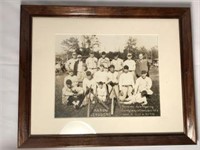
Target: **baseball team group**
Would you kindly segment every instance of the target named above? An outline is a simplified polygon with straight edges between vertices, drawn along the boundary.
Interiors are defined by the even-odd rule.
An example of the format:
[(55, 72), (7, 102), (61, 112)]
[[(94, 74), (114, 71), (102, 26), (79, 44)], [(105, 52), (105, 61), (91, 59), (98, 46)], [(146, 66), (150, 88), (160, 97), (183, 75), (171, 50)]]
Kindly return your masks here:
[(82, 55), (78, 54), (75, 52), (72, 53), (72, 58), (66, 61), (62, 67), (60, 63), (56, 63), (56, 71), (63, 69), (67, 72), (63, 82), (62, 95), (62, 104), (67, 105), (73, 105), (75, 109), (79, 109), (90, 104), (88, 103), (94, 104), (98, 102), (102, 104), (106, 107), (110, 102), (116, 101), (121, 104), (128, 105), (138, 103), (142, 105), (148, 105), (147, 97), (153, 94), (153, 91), (151, 90), (152, 84), (152, 80), (149, 76), (149, 63), (142, 53), (138, 54), (138, 58), (135, 62), (132, 52), (127, 54), (127, 58), (124, 60), (120, 59), (118, 52), (114, 53), (114, 57), (111, 61), (106, 55), (106, 52), (102, 52), (100, 58), (98, 59), (94, 56), (94, 52), (91, 51), (88, 58), (83, 61)]

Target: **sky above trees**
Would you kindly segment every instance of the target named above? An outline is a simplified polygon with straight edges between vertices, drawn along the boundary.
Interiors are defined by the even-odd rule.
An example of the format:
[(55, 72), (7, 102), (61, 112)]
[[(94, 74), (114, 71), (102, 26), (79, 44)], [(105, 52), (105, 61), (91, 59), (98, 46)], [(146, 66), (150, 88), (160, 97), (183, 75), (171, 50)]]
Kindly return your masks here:
[[(113, 52), (118, 51), (123, 52), (126, 46), (127, 49), (127, 45), (129, 42), (129, 46), (131, 45), (138, 48), (144, 47), (148, 50), (151, 50), (152, 47), (158, 46), (158, 36), (156, 35), (99, 35), (95, 36), (89, 35), (56, 35), (56, 54), (66, 53), (66, 50), (72, 50), (77, 48), (81, 49), (82, 47), (86, 47), (86, 49), (90, 44), (91, 49), (95, 50), (93, 51), (97, 51), (101, 52), (104, 51), (108, 53), (109, 52)], [(130, 40), (131, 38), (132, 40), (132, 41)]]

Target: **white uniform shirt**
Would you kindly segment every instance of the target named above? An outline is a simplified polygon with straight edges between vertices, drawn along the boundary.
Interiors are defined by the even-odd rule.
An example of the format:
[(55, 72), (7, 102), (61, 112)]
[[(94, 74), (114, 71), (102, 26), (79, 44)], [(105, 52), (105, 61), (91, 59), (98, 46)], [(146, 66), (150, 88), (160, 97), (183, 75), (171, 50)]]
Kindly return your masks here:
[(94, 58), (90, 57), (86, 59), (86, 64), (89, 70), (90, 69), (96, 69), (97, 67), (97, 63), (98, 61), (96, 57), (92, 57)]
[(136, 84), (135, 88), (136, 92), (138, 89), (139, 92), (143, 92), (141, 91), (146, 90), (148, 93), (148, 89), (149, 91), (152, 86), (152, 82), (151, 78), (147, 77), (144, 79), (141, 77), (140, 77), (136, 80)]
[(127, 65), (129, 67), (129, 71), (135, 71), (136, 66), (136, 62), (133, 60), (132, 59), (130, 60), (126, 59), (128, 60), (124, 61), (123, 66)]
[(69, 70), (74, 70), (74, 65), (77, 60), (77, 59), (72, 58), (68, 60), (65, 64), (65, 68), (68, 70), (71, 69)]
[(100, 57), (102, 58), (99, 58), (98, 62), (98, 66), (99, 68), (102, 63), (106, 69), (107, 68), (110, 66), (110, 62), (109, 58), (105, 57), (105, 58)]
[(89, 80), (88, 78), (84, 78), (83, 83), (83, 89), (85, 93), (87, 90), (87, 88), (92, 88), (94, 91), (95, 92), (96, 87), (96, 83), (94, 79)]
[(112, 82), (111, 81), (114, 83), (118, 83), (118, 74), (119, 73), (115, 72), (114, 73), (108, 72), (108, 82)]
[(83, 70), (83, 62), (81, 61), (79, 61), (77, 69), (78, 72), (82, 72)]
[(119, 89), (121, 90), (123, 86), (132, 86), (134, 89), (134, 84), (133, 75), (129, 72), (127, 73), (122, 73), (119, 78)]
[(73, 87), (74, 86), (77, 86), (78, 84), (78, 80), (77, 76), (73, 76), (67, 75), (64, 79), (64, 86), (66, 86), (66, 82), (67, 80), (71, 80), (72, 82)]
[(97, 93), (98, 97), (106, 97), (107, 93), (106, 89), (103, 85), (103, 88), (97, 88)]
[(111, 61), (111, 65), (114, 65), (115, 66), (115, 70), (118, 71), (122, 70), (123, 68), (123, 60), (119, 58), (118, 59), (114, 59)]
[(102, 71), (104, 72), (100, 71), (96, 71), (98, 72), (95, 72), (94, 77), (94, 79), (96, 83), (100, 82), (107, 83), (108, 81), (108, 72)]

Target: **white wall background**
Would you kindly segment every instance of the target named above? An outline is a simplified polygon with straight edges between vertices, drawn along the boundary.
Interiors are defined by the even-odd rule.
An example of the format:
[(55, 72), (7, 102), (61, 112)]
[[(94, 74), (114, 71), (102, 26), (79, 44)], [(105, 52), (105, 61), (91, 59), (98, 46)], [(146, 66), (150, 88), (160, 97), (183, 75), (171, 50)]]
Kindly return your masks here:
[[(19, 39), (20, 17), (20, 4), (54, 4), (77, 5), (102, 5), (125, 6), (166, 6), (164, 7), (173, 6), (181, 7), (186, 6), (190, 6), (192, 11), (192, 17), (193, 39), (194, 63), (195, 76), (196, 106), (197, 112), (198, 134), (200, 137), (200, 92), (200, 37), (200, 0), (123, 0), (98, 0), (89, 0), (85, 1), (81, 0), (62, 1), (50, 0), (43, 1), (35, 0), (0, 0), (0, 150), (12, 150), (17, 149), (17, 129), (18, 107), (18, 80), (19, 58)], [(113, 147), (93, 148), (69, 148), (67, 149), (78, 150), (82, 149), (87, 150), (97, 150), (104, 149), (109, 150), (113, 149), (122, 150), (168, 150), (200, 150), (200, 143), (198, 140), (198, 145), (168, 146), (151, 146), (129, 147)]]

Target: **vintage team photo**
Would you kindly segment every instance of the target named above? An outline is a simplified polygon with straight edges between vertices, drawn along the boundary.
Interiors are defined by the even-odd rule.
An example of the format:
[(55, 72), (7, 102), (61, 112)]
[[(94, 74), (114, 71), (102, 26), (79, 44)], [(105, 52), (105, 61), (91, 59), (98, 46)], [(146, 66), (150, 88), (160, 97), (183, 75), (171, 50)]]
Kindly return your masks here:
[(152, 35), (56, 35), (55, 42), (55, 118), (80, 117), (135, 117), (156, 116), (160, 116), (160, 104), (159, 81), (159, 59), (158, 55), (159, 51), (158, 46), (158, 36)]

